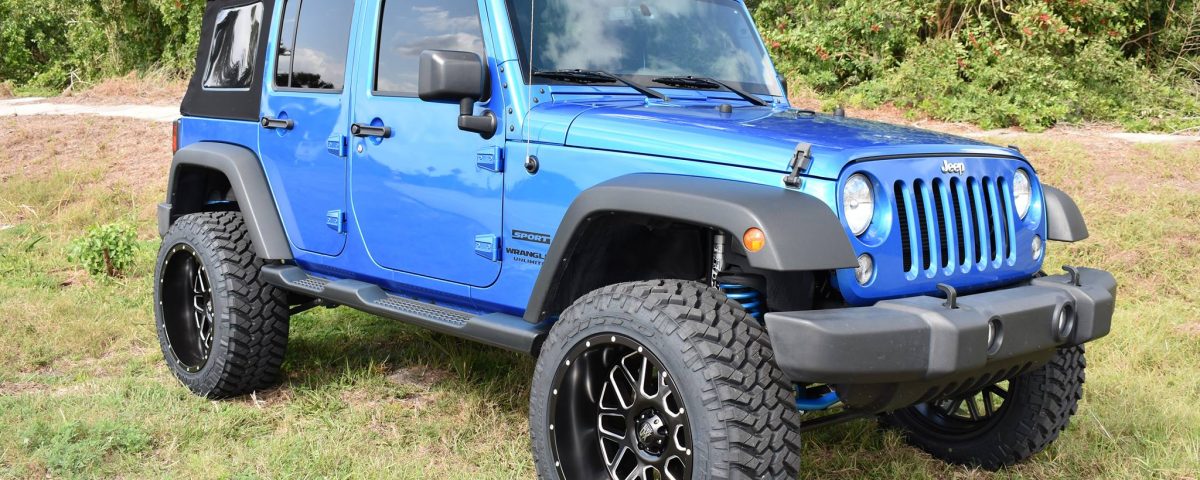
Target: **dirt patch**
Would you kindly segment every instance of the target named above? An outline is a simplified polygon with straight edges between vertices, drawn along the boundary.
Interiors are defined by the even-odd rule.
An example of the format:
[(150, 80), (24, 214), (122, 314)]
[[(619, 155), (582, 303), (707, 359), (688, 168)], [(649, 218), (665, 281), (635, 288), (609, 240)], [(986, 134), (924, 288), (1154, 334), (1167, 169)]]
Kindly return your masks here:
[(132, 104), (179, 105), (187, 87), (187, 81), (158, 74), (140, 75), (136, 73), (131, 73), (125, 76), (107, 79), (85, 90), (79, 91), (66, 91), (61, 96), (48, 100), (57, 103), (68, 103), (98, 105), (109, 105)]
[(1191, 322), (1175, 327), (1176, 332), (1189, 337), (1196, 338), (1200, 338), (1200, 322)]
[(252, 392), (251, 394), (241, 397), (236, 401), (240, 403), (244, 403), (259, 408), (267, 408), (287, 403), (291, 401), (294, 396), (292, 389), (284, 387), (278, 387), (267, 390)]
[(13, 87), (11, 81), (0, 82), (0, 99), (5, 99), (14, 97)]
[(39, 393), (45, 392), (48, 388), (46, 385), (31, 382), (0, 382), (0, 397)]
[(0, 118), (0, 187), (12, 177), (41, 178), (55, 172), (99, 171), (102, 185), (110, 187), (126, 186), (134, 191), (152, 190), (163, 187), (170, 162), (170, 125), (137, 119), (76, 116), (36, 116)]
[(444, 381), (452, 376), (450, 372), (436, 368), (424, 366), (414, 366), (400, 369), (387, 376), (386, 379), (390, 382), (397, 385), (404, 386), (415, 387), (427, 390), (440, 382)]

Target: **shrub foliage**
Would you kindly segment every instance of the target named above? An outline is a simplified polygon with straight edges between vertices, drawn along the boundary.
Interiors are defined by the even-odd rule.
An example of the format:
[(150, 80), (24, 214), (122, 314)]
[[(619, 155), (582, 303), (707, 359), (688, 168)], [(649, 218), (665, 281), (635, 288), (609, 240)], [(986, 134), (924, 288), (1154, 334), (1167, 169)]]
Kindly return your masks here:
[(135, 228), (127, 224), (117, 223), (90, 228), (84, 236), (73, 241), (68, 248), (68, 260), (82, 265), (92, 276), (102, 278), (107, 277), (116, 278), (123, 277), (135, 261), (138, 246)]
[(136, 70), (164, 69), (180, 75), (191, 71), (205, 0), (0, 0), (0, 81), (9, 80), (22, 85), (58, 89), (108, 76), (117, 76)]
[(889, 101), (920, 109), (937, 118), (974, 122), (986, 127), (1018, 125), (1037, 130), (1063, 121), (1095, 120), (1120, 122), (1134, 129), (1177, 129), (1187, 127), (1199, 111), (1196, 86), (1186, 75), (1197, 38), (1196, 0), (760, 0), (755, 17), (781, 69), (817, 91), (852, 103), (874, 105)]
[[(1200, 14), (1200, 0), (750, 0), (756, 19), (779, 67), (789, 76), (832, 101), (872, 106), (887, 102), (918, 109), (940, 119), (974, 122), (986, 127), (1018, 125), (1037, 130), (1057, 123), (1090, 120), (1117, 122), (1136, 130), (1176, 130), (1200, 125)], [(205, 0), (0, 0), (0, 80), (46, 89), (58, 89), (136, 70), (160, 69), (183, 76), (191, 72)]]

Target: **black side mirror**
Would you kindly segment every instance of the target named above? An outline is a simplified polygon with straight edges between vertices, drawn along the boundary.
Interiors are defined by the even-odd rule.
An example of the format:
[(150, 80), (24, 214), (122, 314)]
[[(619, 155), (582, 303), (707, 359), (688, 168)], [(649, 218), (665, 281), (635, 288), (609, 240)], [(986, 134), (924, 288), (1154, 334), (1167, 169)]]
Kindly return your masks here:
[(487, 140), (495, 134), (497, 127), (496, 117), (490, 110), (486, 110), (480, 115), (474, 115), (474, 103), (487, 97), (488, 91), (488, 72), (486, 66), (477, 54), (469, 52), (438, 50), (426, 50), (421, 53), (419, 67), (418, 95), (421, 100), (435, 102), (454, 101), (460, 103), (460, 113), (457, 124), (461, 130), (477, 133)]
[(777, 78), (783, 90), (783, 94), (786, 99), (789, 95), (788, 88), (788, 80), (786, 76), (782, 74), (777, 74)]

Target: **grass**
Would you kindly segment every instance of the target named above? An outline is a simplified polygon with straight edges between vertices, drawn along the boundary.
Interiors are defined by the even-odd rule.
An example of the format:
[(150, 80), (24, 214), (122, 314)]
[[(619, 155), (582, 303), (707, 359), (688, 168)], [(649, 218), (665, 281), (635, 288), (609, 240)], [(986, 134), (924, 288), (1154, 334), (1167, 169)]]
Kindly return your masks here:
[[(285, 381), (279, 388), (231, 401), (211, 402), (189, 395), (163, 367), (150, 310), (152, 268), (157, 244), (152, 207), (163, 196), (169, 134), (165, 125), (105, 119), (0, 119), (0, 478), (62, 477), (309, 478), (529, 478), (534, 474), (525, 430), (531, 359), (344, 309), (312, 311), (293, 318)], [(1097, 138), (1037, 135), (1017, 139), (1047, 182), (1073, 193), (1088, 217), (1093, 238), (1078, 245), (1053, 244), (1048, 267), (1069, 263), (1112, 269), (1121, 281), (1120, 303), (1112, 335), (1090, 346), (1087, 394), (1069, 429), (1052, 448), (1026, 464), (998, 474), (947, 466), (905, 445), (893, 434), (862, 420), (805, 435), (804, 478), (1151, 478), (1196, 479), (1200, 464), (1200, 360), (1200, 275), (1200, 147), (1138, 146)], [(142, 245), (134, 269), (123, 279), (96, 281), (66, 260), (65, 247), (91, 225), (123, 221), (137, 226)]]

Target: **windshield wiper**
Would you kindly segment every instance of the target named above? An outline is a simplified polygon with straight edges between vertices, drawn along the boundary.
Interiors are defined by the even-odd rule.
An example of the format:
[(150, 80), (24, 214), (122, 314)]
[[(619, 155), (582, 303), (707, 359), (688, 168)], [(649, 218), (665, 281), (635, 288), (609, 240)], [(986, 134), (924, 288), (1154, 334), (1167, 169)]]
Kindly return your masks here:
[(705, 89), (715, 89), (722, 88), (737, 95), (747, 101), (757, 106), (769, 106), (770, 104), (757, 96), (724, 82), (711, 78), (687, 76), (678, 76), (674, 77), (664, 77), (653, 79), (654, 82), (670, 86), (682, 88)]
[(598, 83), (620, 83), (632, 88), (645, 96), (665, 101), (670, 101), (669, 97), (625, 78), (600, 70), (587, 70), (574, 69), (570, 70), (552, 70), (534, 71), (532, 75), (564, 81), (583, 84)]

